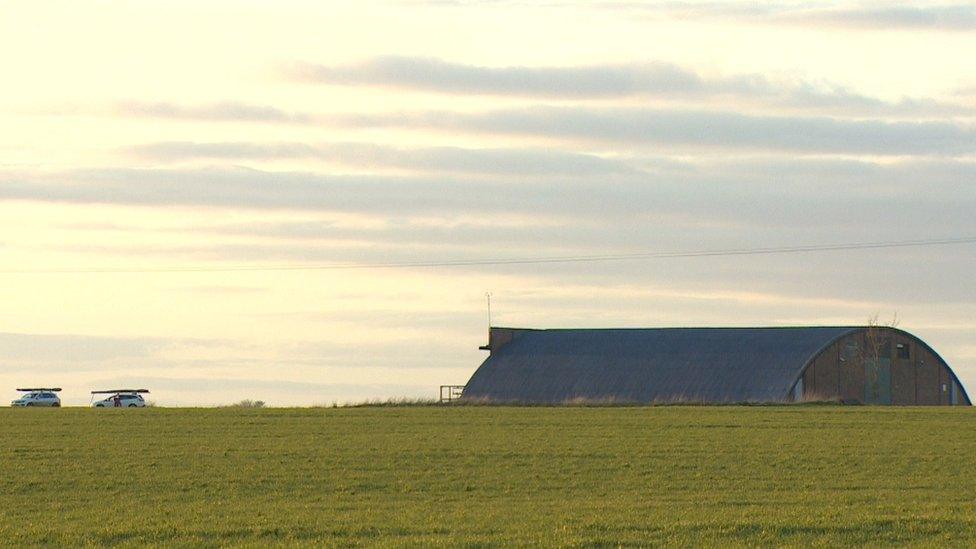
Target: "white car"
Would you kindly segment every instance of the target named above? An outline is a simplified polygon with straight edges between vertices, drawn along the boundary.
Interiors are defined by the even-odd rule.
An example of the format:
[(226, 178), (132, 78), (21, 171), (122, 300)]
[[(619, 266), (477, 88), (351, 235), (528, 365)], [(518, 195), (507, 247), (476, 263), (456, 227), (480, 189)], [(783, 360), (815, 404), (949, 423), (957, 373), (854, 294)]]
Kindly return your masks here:
[[(141, 395), (137, 393), (120, 393), (92, 403), (92, 407), (146, 407), (147, 405), (145, 401)], [(119, 406), (116, 406), (115, 401), (116, 396), (119, 400)]]
[(60, 399), (54, 391), (49, 389), (41, 389), (37, 390), (26, 390), (26, 394), (11, 402), (11, 406), (16, 407), (32, 407), (36, 406), (43, 407), (60, 407), (61, 403)]

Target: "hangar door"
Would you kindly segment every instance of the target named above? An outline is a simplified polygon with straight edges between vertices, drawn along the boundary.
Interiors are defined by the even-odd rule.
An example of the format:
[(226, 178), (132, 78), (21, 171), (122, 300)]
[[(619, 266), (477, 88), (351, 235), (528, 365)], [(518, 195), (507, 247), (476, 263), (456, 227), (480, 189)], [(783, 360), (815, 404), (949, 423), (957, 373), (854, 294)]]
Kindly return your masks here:
[(864, 359), (865, 373), (865, 391), (864, 400), (865, 404), (871, 404), (890, 405), (892, 402), (891, 387), (891, 359), (884, 357), (878, 358), (873, 357)]

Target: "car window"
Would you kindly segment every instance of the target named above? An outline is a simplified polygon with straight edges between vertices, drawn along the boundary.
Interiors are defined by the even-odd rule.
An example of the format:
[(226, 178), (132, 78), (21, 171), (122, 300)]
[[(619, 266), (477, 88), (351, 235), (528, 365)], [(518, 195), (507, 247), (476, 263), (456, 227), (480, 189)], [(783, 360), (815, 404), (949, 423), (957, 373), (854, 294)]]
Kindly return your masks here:
[(52, 393), (45, 393), (43, 396), (48, 399), (52, 399), (56, 398), (56, 395)]

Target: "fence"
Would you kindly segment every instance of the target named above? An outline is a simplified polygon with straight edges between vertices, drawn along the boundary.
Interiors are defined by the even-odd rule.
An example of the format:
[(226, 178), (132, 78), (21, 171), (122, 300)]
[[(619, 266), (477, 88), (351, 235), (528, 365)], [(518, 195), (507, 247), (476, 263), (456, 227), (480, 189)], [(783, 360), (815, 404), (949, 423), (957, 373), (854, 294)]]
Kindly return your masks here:
[(463, 393), (465, 386), (463, 385), (442, 385), (440, 388), (440, 403), (448, 403), (460, 399)]

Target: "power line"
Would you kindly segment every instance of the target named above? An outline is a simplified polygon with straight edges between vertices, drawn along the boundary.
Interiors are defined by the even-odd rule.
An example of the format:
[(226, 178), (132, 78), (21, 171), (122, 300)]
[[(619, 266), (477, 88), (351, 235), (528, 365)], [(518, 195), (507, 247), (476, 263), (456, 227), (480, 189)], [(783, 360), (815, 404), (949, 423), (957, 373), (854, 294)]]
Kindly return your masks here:
[(103, 268), (51, 269), (0, 269), (0, 274), (97, 274), (101, 273), (124, 274), (153, 273), (238, 272), (263, 271), (298, 271), (451, 267), (576, 263), (637, 260), (787, 254), (855, 250), (940, 246), (976, 243), (976, 237), (959, 237), (934, 239), (790, 246), (667, 252), (645, 252), (641, 253), (540, 257), (446, 260), (429, 261), (271, 265), (249, 265), (154, 268), (107, 267)]

